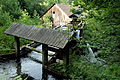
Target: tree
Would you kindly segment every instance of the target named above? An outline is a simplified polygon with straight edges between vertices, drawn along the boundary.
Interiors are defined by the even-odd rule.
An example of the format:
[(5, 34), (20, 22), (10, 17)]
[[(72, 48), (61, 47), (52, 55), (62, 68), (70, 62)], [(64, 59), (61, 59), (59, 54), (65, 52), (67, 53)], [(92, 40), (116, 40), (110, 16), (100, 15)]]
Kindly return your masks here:
[(13, 18), (17, 18), (18, 19), (20, 17), (21, 13), (21, 9), (20, 9), (18, 0), (5, 0), (7, 1), (1, 0), (0, 2), (0, 6), (2, 6), (2, 10), (5, 12), (9, 12), (10, 14)]

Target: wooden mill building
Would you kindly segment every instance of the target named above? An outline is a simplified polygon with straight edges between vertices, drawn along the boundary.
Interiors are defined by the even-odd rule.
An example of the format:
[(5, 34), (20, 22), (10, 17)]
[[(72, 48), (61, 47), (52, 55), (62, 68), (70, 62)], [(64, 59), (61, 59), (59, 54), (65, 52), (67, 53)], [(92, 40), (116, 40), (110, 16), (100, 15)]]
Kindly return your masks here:
[(44, 17), (46, 14), (50, 14), (51, 16), (53, 26), (55, 27), (67, 25), (69, 23), (73, 20), (71, 17), (73, 14), (71, 11), (72, 8), (76, 9), (80, 9), (78, 7), (74, 7), (71, 5), (61, 3), (59, 4), (54, 4), (44, 13), (42, 17), (44, 21)]

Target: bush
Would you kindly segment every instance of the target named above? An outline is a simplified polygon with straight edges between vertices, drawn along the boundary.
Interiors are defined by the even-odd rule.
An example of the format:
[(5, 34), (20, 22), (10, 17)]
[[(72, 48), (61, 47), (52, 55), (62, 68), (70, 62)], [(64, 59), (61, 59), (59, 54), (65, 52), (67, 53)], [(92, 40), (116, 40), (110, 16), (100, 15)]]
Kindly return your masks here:
[(0, 26), (4, 26), (10, 24), (11, 22), (12, 21), (10, 16), (9, 13), (5, 12), (4, 13), (1, 6), (0, 9)]
[(9, 12), (12, 17), (18, 19), (20, 17), (21, 13), (21, 9), (20, 9), (18, 0), (5, 0), (7, 1), (1, 0), (0, 2), (0, 6), (2, 6), (3, 12)]
[(30, 14), (32, 18), (34, 15), (34, 10), (38, 11), (36, 12), (39, 13), (40, 16), (46, 9), (44, 8), (47, 8), (43, 5), (40, 5), (40, 3), (43, 4), (44, 0), (19, 0), (20, 4), (22, 10), (26, 9), (26, 10), (29, 14), (29, 16)]
[(0, 27), (0, 50), (5, 49), (13, 49), (15, 47), (13, 46), (14, 40), (12, 36), (7, 36), (9, 35), (4, 34), (4, 31), (9, 27), (7, 26), (2, 26), (4, 27)]
[(35, 15), (38, 13), (35, 13), (34, 18), (31, 18), (29, 14), (26, 9), (23, 11), (22, 10), (22, 14), (19, 20), (17, 20), (17, 23), (31, 25), (40, 25), (41, 23), (39, 19), (39, 16)]
[(71, 55), (70, 57), (71, 63), (69, 67), (69, 72), (68, 70), (69, 75), (72, 79), (73, 80), (119, 80), (120, 78), (120, 66), (118, 65), (112, 64), (114, 65), (108, 65), (104, 66), (106, 65), (102, 65), (92, 64), (90, 63), (84, 59), (82, 59), (75, 55)]

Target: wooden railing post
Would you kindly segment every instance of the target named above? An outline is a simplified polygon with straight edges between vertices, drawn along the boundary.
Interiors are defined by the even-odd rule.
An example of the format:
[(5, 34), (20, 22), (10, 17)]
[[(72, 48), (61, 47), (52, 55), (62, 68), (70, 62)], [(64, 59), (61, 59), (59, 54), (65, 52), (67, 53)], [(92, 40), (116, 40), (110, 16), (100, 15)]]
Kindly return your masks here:
[(42, 52), (43, 52), (42, 56), (43, 66), (46, 65), (47, 65), (48, 61), (48, 45), (44, 44), (42, 46)]

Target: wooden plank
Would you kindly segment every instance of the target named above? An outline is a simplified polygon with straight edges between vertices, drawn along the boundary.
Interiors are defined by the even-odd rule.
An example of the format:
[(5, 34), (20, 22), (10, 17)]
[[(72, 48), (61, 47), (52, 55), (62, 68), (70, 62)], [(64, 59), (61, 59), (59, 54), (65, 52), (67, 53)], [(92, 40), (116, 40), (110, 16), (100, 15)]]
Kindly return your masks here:
[(20, 32), (21, 28), (21, 26), (17, 26), (17, 29), (13, 32), (11, 33), (14, 35), (18, 37), (19, 37)]
[(32, 39), (31, 33), (32, 34), (36, 33), (36, 31), (34, 31), (34, 27), (32, 27), (29, 31), (28, 35), (27, 36), (28, 39)]
[(59, 46), (60, 42), (64, 39), (65, 35), (62, 35), (62, 36), (58, 42), (57, 41), (56, 46)]
[(54, 39), (53, 45), (56, 47), (55, 43), (56, 45), (57, 41), (57, 39), (58, 41), (61, 33), (60, 32), (58, 33), (57, 34)]
[(56, 31), (52, 30), (50, 37), (47, 42), (50, 46), (53, 46), (51, 42), (51, 39), (53, 39), (55, 34), (55, 32)]
[[(20, 48), (24, 48), (24, 47), (36, 52), (43, 54), (43, 51), (42, 50), (38, 50), (35, 48), (28, 46), (23, 46)], [(50, 48), (50, 51), (59, 51), (59, 50), (54, 48), (48, 47), (48, 51)], [(50, 54), (54, 54), (49, 52), (48, 56), (55, 56)]]
[(18, 30), (20, 31), (16, 33), (19, 34), (19, 37), (25, 37), (26, 35), (26, 31), (27, 33), (28, 28), (26, 29), (25, 25), (21, 25), (20, 27), (22, 27)]
[(64, 39), (60, 42), (58, 46), (62, 48), (64, 48), (66, 44), (64, 43), (67, 42), (68, 40), (67, 41), (68, 37), (69, 36), (65, 35)]
[(35, 39), (40, 42), (42, 43), (42, 39), (46, 30), (46, 29), (43, 28), (38, 34), (37, 34)]
[(53, 30), (51, 30), (49, 34), (49, 35), (45, 41), (44, 39), (44, 43), (49, 44), (50, 40), (52, 36)]
[(61, 41), (61, 37), (65, 36), (63, 35), (65, 34), (60, 33), (60, 35), (58, 36), (54, 45), (57, 46), (60, 41)]
[(44, 43), (49, 44), (47, 43), (51, 43), (51, 39), (53, 38), (50, 38), (54, 35), (51, 34), (55, 31), (53, 30), (49, 30), (49, 33), (48, 31), (46, 39)]
[(63, 40), (60, 44), (61, 44), (60, 47), (62, 45), (64, 48), (67, 43), (68, 43), (71, 36), (72, 35), (68, 35), (66, 34), (64, 39)]
[(31, 32), (28, 36), (28, 37), (32, 37), (33, 38), (37, 33), (38, 35), (38, 32), (43, 28), (39, 28), (39, 29), (36, 27), (34, 27)]
[[(19, 28), (19, 29), (16, 30), (14, 34), (15, 34), (19, 37), (26, 38), (26, 36), (24, 36), (20, 35), (24, 32), (24, 30), (28, 31), (30, 29), (28, 28), (26, 29), (25, 25), (21, 25)], [(26, 32), (25, 34), (27, 35)]]
[(8, 33), (13, 33), (16, 29), (18, 25), (19, 24), (14, 24), (4, 32), (7, 34)]
[(33, 51), (35, 51), (39, 53), (43, 54), (42, 50), (35, 50), (37, 49), (29, 46), (23, 46)]
[(45, 41), (50, 34), (48, 33), (49, 31), (47, 28), (46, 30), (41, 38), (41, 43), (42, 41), (45, 45), (46, 44)]
[(23, 37), (29, 39), (30, 39), (29, 35), (31, 32), (35, 32), (33, 31), (32, 30), (33, 27), (31, 26), (25, 26), (27, 25), (23, 26), (27, 28), (25, 30), (27, 31), (23, 31), (26, 33), (23, 33), (27, 35), (25, 36)]
[[(59, 33), (56, 31), (54, 31), (54, 33), (50, 40), (50, 45), (54, 46), (55, 41), (57, 37), (58, 35), (59, 37)], [(55, 45), (55, 47), (56, 47), (56, 46)]]
[(42, 34), (43, 28), (39, 28), (39, 30), (38, 28), (36, 32), (33, 33), (36, 34), (32, 36), (32, 40), (36, 41), (37, 43), (37, 41), (40, 42), (40, 41), (39, 37), (42, 36), (43, 32)]
[(43, 37), (45, 31), (44, 27), (43, 29), (41, 29), (39, 33), (35, 36), (35, 39), (38, 40), (38, 38), (40, 42), (42, 37)]

